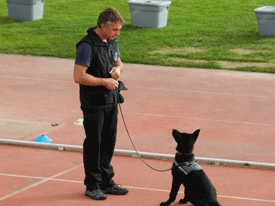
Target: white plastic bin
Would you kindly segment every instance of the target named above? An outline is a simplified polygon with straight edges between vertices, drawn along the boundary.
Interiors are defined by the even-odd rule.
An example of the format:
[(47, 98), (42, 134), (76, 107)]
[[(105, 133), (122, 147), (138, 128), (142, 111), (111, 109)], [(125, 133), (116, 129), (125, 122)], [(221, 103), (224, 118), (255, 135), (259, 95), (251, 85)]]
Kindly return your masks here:
[(43, 18), (44, 0), (6, 0), (8, 9), (8, 14), (10, 19), (21, 20), (26, 20), (31, 21), (41, 19)]
[(128, 2), (131, 14), (131, 22), (132, 26), (138, 27), (149, 28), (161, 28), (166, 26), (167, 24), (168, 12), (171, 2), (172, 1), (160, 0), (156, 0), (152, 1), (148, 0), (129, 0)]
[(258, 25), (259, 33), (260, 36), (275, 36), (275, 6), (265, 6), (255, 9), (254, 11), (256, 15)]

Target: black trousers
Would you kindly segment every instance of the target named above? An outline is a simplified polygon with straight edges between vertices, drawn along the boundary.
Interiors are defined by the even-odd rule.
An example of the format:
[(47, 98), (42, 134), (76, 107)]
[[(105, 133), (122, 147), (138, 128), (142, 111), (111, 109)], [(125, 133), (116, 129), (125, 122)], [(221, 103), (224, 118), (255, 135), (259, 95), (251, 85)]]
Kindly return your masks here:
[(113, 107), (104, 108), (86, 109), (82, 108), (84, 119), (83, 123), (86, 135), (83, 146), (83, 158), (84, 162), (85, 178), (84, 183), (89, 190), (101, 188), (102, 189), (109, 187), (115, 184), (113, 180), (114, 172), (113, 168), (110, 164), (113, 156), (116, 141), (117, 127), (117, 122), (118, 110), (117, 105)]

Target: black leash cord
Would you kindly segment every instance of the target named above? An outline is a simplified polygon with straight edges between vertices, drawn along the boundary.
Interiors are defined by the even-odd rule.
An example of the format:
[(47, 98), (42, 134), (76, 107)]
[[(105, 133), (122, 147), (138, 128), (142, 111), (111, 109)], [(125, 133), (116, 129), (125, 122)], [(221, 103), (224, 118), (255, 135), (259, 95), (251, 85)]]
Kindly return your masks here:
[(154, 168), (144, 161), (144, 160), (137, 150), (131, 138), (126, 124), (122, 111), (120, 103), (119, 104), (120, 111), (122, 118), (123, 122), (127, 133), (132, 145), (136, 152), (139, 157), (144, 163), (145, 164), (150, 168), (153, 170), (157, 171), (158, 172), (166, 172), (172, 169), (174, 167), (165, 170), (161, 170), (157, 169)]

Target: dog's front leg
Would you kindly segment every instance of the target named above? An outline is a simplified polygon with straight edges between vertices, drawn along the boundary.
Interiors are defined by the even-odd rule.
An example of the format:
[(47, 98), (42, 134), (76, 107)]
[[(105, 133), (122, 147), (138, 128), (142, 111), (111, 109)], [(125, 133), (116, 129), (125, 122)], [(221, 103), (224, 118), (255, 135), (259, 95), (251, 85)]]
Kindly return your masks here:
[(163, 202), (159, 205), (162, 206), (167, 206), (171, 204), (171, 203), (175, 201), (177, 195), (181, 184), (179, 180), (175, 180), (173, 177), (172, 187), (169, 197), (169, 199), (165, 202)]
[(180, 199), (179, 203), (184, 204), (188, 203), (189, 202), (188, 198), (189, 200), (188, 196), (189, 198), (189, 192), (190, 194), (189, 190), (187, 190), (186, 186), (185, 188), (185, 192), (184, 190), (185, 197), (182, 199)]

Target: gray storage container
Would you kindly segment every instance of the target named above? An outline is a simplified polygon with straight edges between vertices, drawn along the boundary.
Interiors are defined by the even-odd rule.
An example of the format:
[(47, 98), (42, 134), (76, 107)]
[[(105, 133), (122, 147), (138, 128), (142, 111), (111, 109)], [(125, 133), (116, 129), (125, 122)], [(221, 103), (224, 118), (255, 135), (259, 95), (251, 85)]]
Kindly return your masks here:
[(262, 36), (275, 36), (275, 6), (264, 6), (256, 9), (253, 11), (255, 12), (258, 24), (259, 31), (259, 35)]
[(131, 22), (132, 26), (138, 27), (149, 28), (161, 28), (166, 26), (167, 24), (168, 11), (171, 3), (171, 1), (156, 0), (152, 1), (144, 0), (129, 0), (128, 2), (131, 14)]
[(10, 19), (21, 20), (26, 20), (31, 21), (35, 20), (42, 19), (43, 15), (44, 1), (46, 0), (6, 0), (8, 9), (8, 14)]

